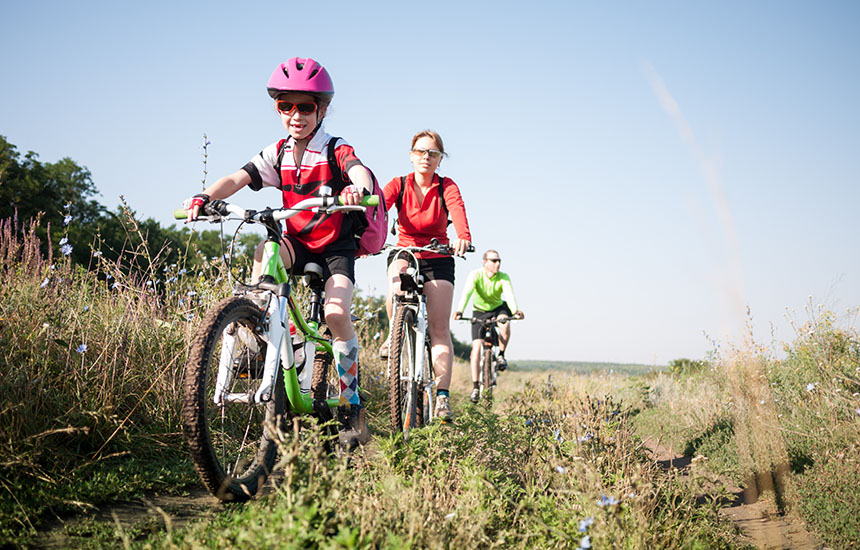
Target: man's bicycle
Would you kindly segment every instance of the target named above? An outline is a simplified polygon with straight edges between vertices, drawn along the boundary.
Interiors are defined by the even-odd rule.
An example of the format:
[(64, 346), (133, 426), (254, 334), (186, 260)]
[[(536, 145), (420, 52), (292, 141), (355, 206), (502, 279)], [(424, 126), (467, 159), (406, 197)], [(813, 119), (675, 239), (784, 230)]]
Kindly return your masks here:
[(497, 329), (497, 325), (521, 319), (518, 315), (513, 317), (503, 314), (485, 318), (478, 317), (464, 318), (460, 320), (481, 325), (481, 333), (482, 345), (479, 358), (479, 396), (491, 404), (493, 397), (493, 388), (497, 385), (498, 373), (498, 349), (499, 337)]
[[(182, 411), (184, 431), (195, 467), (203, 483), (212, 494), (224, 501), (244, 501), (255, 494), (272, 471), (277, 453), (276, 432), (291, 430), (291, 417), (298, 415), (314, 416), (324, 423), (331, 421), (338, 402), (339, 387), (327, 379), (333, 357), (330, 338), (324, 326), (322, 267), (311, 263), (306, 266), (304, 280), (310, 289), (306, 318), (302, 313), (280, 253), (281, 231), (278, 222), (308, 209), (327, 213), (363, 209), (359, 206), (342, 206), (338, 197), (307, 198), (289, 209), (248, 210), (217, 200), (205, 206), (200, 219), (215, 222), (234, 220), (262, 225), (268, 232), (263, 251), (261, 275), (257, 284), (236, 283), (233, 295), (215, 304), (204, 316), (192, 342), (185, 368)], [(374, 206), (379, 197), (372, 196), (362, 199), (362, 206)], [(185, 210), (177, 210), (174, 214), (177, 219), (185, 219)], [(297, 338), (291, 342), (290, 332), (294, 326)]]
[[(408, 264), (406, 270), (400, 273), (400, 293), (392, 297), (392, 315), (389, 328), (390, 342), (388, 365), (390, 423), (393, 431), (402, 432), (406, 438), (411, 430), (431, 422), (434, 415), (434, 396), (435, 374), (433, 370), (430, 339), (427, 332), (428, 322), (426, 307), (426, 297), (423, 291), (424, 278), (420, 271), (416, 253), (422, 251), (453, 255), (453, 249), (448, 245), (440, 244), (434, 238), (430, 245), (422, 247), (406, 247), (388, 246), (384, 249), (396, 252), (395, 259), (405, 259)], [(469, 253), (475, 249), (470, 246)]]

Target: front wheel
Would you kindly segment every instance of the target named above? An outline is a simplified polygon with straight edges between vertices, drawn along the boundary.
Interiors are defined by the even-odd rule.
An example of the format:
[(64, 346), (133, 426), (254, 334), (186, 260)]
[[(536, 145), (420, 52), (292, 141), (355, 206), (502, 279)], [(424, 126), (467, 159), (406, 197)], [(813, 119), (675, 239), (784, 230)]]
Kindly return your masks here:
[(428, 334), (425, 339), (423, 363), (422, 370), (422, 387), (418, 388), (416, 392), (417, 396), (417, 404), (416, 409), (418, 413), (417, 425), (421, 426), (432, 422), (434, 411), (434, 400), (435, 374), (432, 363), (432, 345)]
[(182, 414), (185, 434), (195, 467), (203, 483), (212, 494), (224, 501), (243, 501), (255, 495), (272, 471), (277, 451), (275, 430), (290, 428), (285, 420), (286, 399), (282, 370), (278, 367), (274, 391), (268, 403), (254, 404), (254, 394), (260, 384), (265, 362), (266, 343), (260, 338), (264, 314), (258, 306), (245, 298), (231, 297), (216, 304), (205, 316), (193, 340), (185, 371)]
[(403, 432), (405, 437), (411, 429), (419, 425), (418, 410), (418, 390), (414, 379), (415, 365), (416, 324), (415, 311), (408, 307), (399, 307), (395, 315), (391, 337), (388, 363), (389, 375), (389, 411), (392, 430), (396, 432)]
[(481, 378), (481, 396), (491, 403), (493, 396), (493, 387), (495, 384), (495, 373), (492, 348), (488, 346), (483, 348), (481, 359), (480, 380)]

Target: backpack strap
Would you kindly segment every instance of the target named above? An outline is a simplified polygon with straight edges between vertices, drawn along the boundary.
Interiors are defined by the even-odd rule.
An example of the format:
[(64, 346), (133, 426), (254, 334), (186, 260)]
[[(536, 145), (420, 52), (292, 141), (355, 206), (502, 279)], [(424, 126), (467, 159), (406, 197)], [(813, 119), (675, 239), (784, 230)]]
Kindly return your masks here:
[[(396, 235), (396, 227), (398, 223), (402, 205), (402, 199), (406, 182), (406, 176), (400, 176), (401, 186), (395, 203), (398, 211), (398, 218), (395, 219), (392, 225), (391, 232), (392, 235)], [(439, 178), (439, 184), (438, 191), (441, 205), (448, 219), (447, 222), (447, 226), (452, 223), (444, 196), (444, 187), (445, 177), (440, 175)]]
[(337, 141), (341, 138), (337, 137), (332, 137), (327, 144), (327, 154), (329, 167), (334, 179), (339, 182), (343, 182), (343, 174), (336, 160), (335, 153), (335, 148)]
[(283, 190), (283, 183), (281, 173), (281, 169), (282, 163), (286, 148), (289, 138), (280, 141), (278, 145), (278, 150), (277, 159), (274, 168), (278, 176), (279, 182), (279, 188)]

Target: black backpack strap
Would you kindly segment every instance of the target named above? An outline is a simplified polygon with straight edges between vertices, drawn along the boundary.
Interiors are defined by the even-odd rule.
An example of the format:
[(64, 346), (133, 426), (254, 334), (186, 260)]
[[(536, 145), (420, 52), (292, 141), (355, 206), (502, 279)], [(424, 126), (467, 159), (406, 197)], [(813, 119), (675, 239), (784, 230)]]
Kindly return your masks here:
[[(449, 213), (444, 197), (444, 184), (445, 178), (440, 175), (439, 178), (439, 185), (438, 189), (440, 201), (443, 208), (447, 216)], [(449, 219), (449, 224), (451, 223)]]
[(344, 183), (343, 174), (336, 160), (335, 153), (335, 146), (340, 137), (332, 137), (327, 144), (327, 152), (328, 162), (333, 178), (340, 183)]
[(281, 175), (281, 169), (282, 163), (286, 148), (289, 138), (282, 140), (279, 146), (278, 150), (277, 159), (274, 168), (278, 176), (279, 182), (279, 188), (283, 189), (283, 183)]

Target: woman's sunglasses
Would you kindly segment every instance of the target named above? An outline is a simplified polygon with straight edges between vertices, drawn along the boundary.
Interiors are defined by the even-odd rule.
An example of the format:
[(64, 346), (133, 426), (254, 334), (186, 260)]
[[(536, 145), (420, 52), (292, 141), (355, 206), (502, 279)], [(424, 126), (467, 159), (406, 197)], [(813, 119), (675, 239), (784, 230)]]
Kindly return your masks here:
[(414, 148), (410, 151), (420, 157), (422, 157), (427, 153), (431, 159), (437, 159), (441, 158), (443, 154), (441, 151), (434, 149), (426, 149)]
[(277, 101), (277, 108), (280, 113), (290, 116), (296, 111), (303, 115), (309, 115), (314, 113), (317, 109), (317, 104), (312, 102), (296, 103), (285, 101)]

